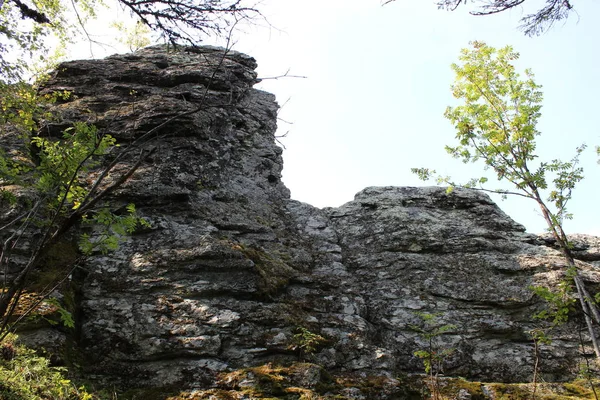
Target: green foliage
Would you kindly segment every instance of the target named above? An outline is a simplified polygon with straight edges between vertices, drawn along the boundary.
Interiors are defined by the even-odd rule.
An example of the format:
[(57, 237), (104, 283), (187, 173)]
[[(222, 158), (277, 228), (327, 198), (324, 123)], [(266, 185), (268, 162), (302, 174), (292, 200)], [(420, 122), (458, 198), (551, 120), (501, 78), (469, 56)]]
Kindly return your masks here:
[[(98, 251), (104, 254), (116, 250), (125, 236), (131, 234), (140, 226), (148, 224), (138, 216), (134, 205), (130, 204), (122, 210), (108, 204), (104, 198), (114, 188), (122, 184), (129, 175), (119, 174), (113, 175), (108, 183), (101, 181), (108, 176), (113, 164), (106, 167), (108, 153), (116, 153), (118, 146), (111, 135), (100, 134), (95, 126), (76, 121), (73, 126), (64, 130), (61, 138), (46, 136), (8, 133), (12, 140), (21, 140), (21, 152), (0, 153), (0, 189), (9, 203), (31, 210), (19, 216), (6, 226), (19, 223), (25, 226), (34, 226), (43, 233), (30, 242), (31, 253), (28, 262), (13, 281), (2, 283), (0, 294), (0, 340), (9, 327), (10, 314), (15, 310), (8, 305), (18, 301), (27, 276), (35, 268), (41, 271), (53, 268), (61, 272), (52, 286), (68, 273), (82, 257), (76, 257), (60, 266), (54, 266), (43, 261), (56, 243), (63, 239), (72, 227), (82, 223), (86, 231), (79, 238), (79, 249), (84, 257)], [(16, 196), (10, 192), (13, 187), (23, 189), (27, 194), (26, 203), (18, 204)], [(63, 324), (71, 328), (75, 323), (66, 310), (58, 308)], [(2, 262), (8, 262), (10, 254), (4, 253)], [(23, 120), (14, 123), (20, 123), (36, 115), (32, 113)], [(136, 171), (139, 161), (130, 171)], [(31, 149), (31, 155), (26, 153)]]
[[(75, 328), (75, 322), (72, 313), (65, 309), (56, 298), (49, 298), (44, 300), (44, 304), (45, 303), (52, 306), (59, 313), (60, 317), (60, 321), (64, 327), (69, 328)], [(58, 322), (48, 319), (46, 320), (53, 325), (56, 325)]]
[(38, 0), (30, 2), (3, 1), (0, 10), (0, 38), (2, 42), (0, 49), (0, 82), (7, 83), (16, 83), (25, 81), (41, 72), (47, 71), (57, 61), (55, 57), (56, 52), (60, 53), (67, 44), (72, 44), (84, 31), (84, 25), (87, 20), (95, 15), (95, 11), (104, 3), (100, 0), (84, 0), (73, 3), (57, 0)]
[(47, 359), (36, 355), (34, 351), (16, 344), (16, 336), (10, 334), (0, 345), (0, 398), (4, 400), (41, 400), (45, 399), (62, 400), (89, 400), (93, 398), (83, 387), (77, 388), (70, 380), (65, 378), (65, 368), (50, 367)]
[(84, 233), (80, 236), (79, 247), (83, 254), (90, 255), (94, 252), (98, 251), (104, 254), (118, 249), (120, 243), (125, 237), (134, 233), (138, 227), (145, 227), (149, 226), (148, 222), (138, 216), (134, 204), (129, 204), (126, 208), (126, 215), (119, 215), (113, 212), (107, 207), (103, 207), (91, 215), (88, 214), (83, 216), (83, 223), (91, 226), (97, 230), (92, 236), (88, 233)]
[(537, 389), (537, 379), (539, 372), (540, 350), (540, 345), (549, 345), (552, 343), (552, 339), (548, 335), (548, 329), (541, 328), (537, 328), (533, 329), (528, 332), (531, 336), (533, 341), (534, 353), (534, 374), (533, 378), (534, 390), (534, 394)]
[(420, 350), (416, 350), (413, 354), (424, 361), (423, 362), (425, 369), (425, 373), (429, 374), (436, 368), (436, 364), (441, 366), (442, 362), (453, 354), (455, 350), (453, 349), (442, 349), (438, 351)]
[(27, 132), (31, 130), (35, 127), (34, 117), (41, 113), (40, 106), (41, 102), (37, 95), (34, 87), (24, 82), (20, 82), (9, 84), (4, 83), (0, 81), (0, 108), (2, 112), (0, 114), (0, 124), (4, 125), (9, 124), (14, 127), (20, 127), (22, 132)]
[(301, 357), (313, 355), (321, 346), (328, 341), (322, 336), (318, 334), (314, 333), (307, 329), (303, 327), (297, 327), (296, 329), (297, 333), (293, 336), (292, 340), (292, 344), (289, 349), (293, 350), (298, 351)]
[[(151, 41), (149, 37), (151, 31), (149, 27), (138, 20), (134, 25), (127, 26), (122, 22), (114, 22), (110, 25), (117, 29), (122, 35), (119, 42), (125, 45), (133, 52), (151, 44)], [(132, 93), (133, 96), (136, 93)]]
[[(91, 19), (97, 18), (98, 11), (106, 6), (103, 0), (37, 0), (33, 1), (19, 0), (8, 0), (0, 2), (0, 82), (11, 83), (29, 80), (39, 68), (30, 68), (40, 62), (46, 71), (55, 59), (52, 53), (60, 52), (80, 39), (87, 39), (91, 45), (100, 43), (93, 41), (86, 27)], [(198, 44), (206, 35), (229, 33), (238, 22), (258, 13), (256, 9), (239, 0), (161, 0), (154, 2), (133, 2), (118, 0), (116, 4), (128, 9), (137, 21), (132, 29), (116, 23), (122, 32), (120, 41), (134, 50), (149, 43), (147, 38), (149, 31), (154, 31), (170, 43), (185, 42), (191, 45)]]
[(572, 295), (573, 291), (573, 279), (574, 269), (570, 269), (567, 273), (565, 278), (561, 280), (554, 290), (541, 286), (530, 286), (530, 288), (536, 295), (545, 300), (547, 308), (534, 315), (535, 319), (549, 320), (554, 327), (565, 323), (568, 319), (569, 313), (573, 311), (575, 306), (576, 300)]
[[(574, 188), (583, 178), (583, 170), (579, 165), (579, 157), (585, 149), (585, 145), (577, 146), (574, 157), (567, 162), (556, 159), (549, 161), (539, 161), (536, 153), (537, 123), (540, 117), (542, 97), (541, 86), (535, 83), (533, 73), (526, 69), (522, 79), (513, 64), (520, 56), (509, 45), (498, 50), (481, 42), (472, 42), (472, 49), (463, 49), (459, 58), (462, 63), (451, 65), (457, 78), (452, 88), (454, 97), (460, 100), (461, 105), (447, 108), (444, 115), (455, 126), (457, 145), (445, 147), (448, 153), (466, 163), (482, 161), (486, 170), (491, 170), (498, 180), (512, 184), (514, 191), (502, 189), (490, 190), (482, 187), (488, 181), (486, 177), (475, 178), (464, 184), (456, 184), (448, 177), (437, 176), (438, 182), (449, 184), (449, 192), (455, 186), (459, 186), (520, 196), (534, 200), (538, 205), (548, 227), (563, 255), (568, 269), (564, 279), (555, 292), (545, 288), (532, 288), (536, 293), (548, 302), (549, 307), (535, 317), (543, 319), (551, 319), (554, 325), (565, 322), (573, 304), (571, 293), (573, 284), (577, 287), (581, 307), (596, 355), (600, 359), (600, 347), (597, 342), (592, 320), (600, 325), (600, 313), (589, 295), (578, 273), (570, 244), (562, 226), (564, 220), (573, 217), (566, 209)], [(425, 181), (435, 176), (436, 172), (426, 168), (415, 168), (411, 170)]]
[(6, 131), (16, 140), (21, 140), (20, 149), (12, 149), (11, 154), (7, 154), (4, 150), (0, 149), (0, 190), (6, 196), (10, 196), (8, 191), (4, 190), (1, 186), (14, 185), (24, 185), (26, 176), (29, 183), (37, 178), (31, 174), (35, 166), (30, 156), (29, 151), (31, 144), (30, 134), (38, 128), (37, 121), (42, 120), (52, 121), (52, 115), (46, 110), (47, 106), (60, 99), (69, 98), (69, 92), (59, 92), (49, 95), (39, 95), (34, 86), (21, 82), (13, 84), (5, 84), (0, 81), (0, 135)]
[(596, 371), (592, 370), (588, 364), (584, 363), (580, 363), (578, 372), (577, 377), (580, 379), (588, 380), (588, 381), (596, 378), (597, 376)]
[(98, 166), (100, 156), (104, 156), (108, 151), (116, 145), (115, 139), (109, 135), (99, 135), (95, 126), (80, 122), (76, 122), (73, 127), (68, 128), (64, 131), (62, 140), (34, 136), (31, 140), (31, 145), (38, 148), (40, 160), (39, 166), (35, 169), (36, 181), (36, 189), (42, 193), (54, 194), (54, 201), (50, 203), (52, 207), (63, 207), (67, 204), (69, 208), (77, 209), (85, 199), (88, 192), (84, 178), (91, 169)]
[(531, 70), (525, 70), (526, 79), (522, 81), (511, 62), (520, 56), (509, 46), (498, 50), (479, 42), (473, 42), (473, 50), (463, 49), (460, 58), (462, 65), (452, 64), (456, 77), (456, 83), (452, 86), (453, 96), (464, 101), (464, 105), (447, 108), (445, 115), (456, 127), (459, 146), (446, 146), (447, 151), (456, 158), (460, 158), (465, 162), (473, 162), (481, 159), (496, 171), (499, 177), (515, 178), (517, 185), (526, 185), (525, 177), (514, 173), (515, 169), (534, 158), (535, 138), (539, 133), (535, 127), (540, 115), (542, 96), (541, 87), (534, 82)]
[[(472, 42), (472, 49), (462, 49), (460, 58), (461, 64), (452, 64), (457, 79), (451, 89), (455, 98), (461, 100), (463, 104), (455, 107), (448, 107), (444, 115), (456, 128), (457, 145), (445, 147), (449, 154), (465, 163), (483, 161), (485, 169), (492, 170), (498, 180), (510, 182), (517, 192), (502, 189), (490, 190), (503, 194), (516, 194), (544, 203), (540, 191), (547, 191), (547, 202), (554, 205), (554, 212), (546, 207), (548, 221), (555, 226), (572, 217), (566, 207), (575, 186), (583, 177), (583, 170), (578, 165), (580, 153), (585, 149), (585, 144), (576, 148), (574, 157), (568, 163), (557, 159), (540, 163), (536, 154), (536, 139), (540, 134), (537, 128), (543, 98), (540, 85), (535, 83), (533, 73), (526, 69), (522, 80), (512, 63), (520, 57), (509, 45), (498, 50), (481, 42)], [(489, 181), (485, 176), (475, 178), (463, 184), (454, 183), (449, 177), (437, 176), (438, 184), (445, 183), (453, 187), (480, 188)], [(436, 171), (425, 168), (412, 168), (413, 172), (421, 179), (428, 180), (436, 177)]]
[[(63, 131), (62, 140), (50, 137), (34, 136), (31, 140), (31, 146), (36, 149), (39, 159), (38, 166), (27, 160), (16, 159), (0, 153), (0, 185), (20, 184), (36, 191), (40, 211), (36, 216), (36, 223), (48, 229), (55, 229), (62, 220), (75, 212), (83, 205), (87, 205), (94, 199), (87, 178), (90, 172), (99, 166), (104, 157), (118, 146), (112, 136), (99, 134), (95, 126), (76, 121), (73, 126)], [(93, 236), (85, 232), (80, 239), (80, 248), (87, 256), (97, 249), (103, 253), (116, 250), (122, 237), (133, 233), (138, 226), (147, 224), (144, 220), (138, 217), (134, 204), (128, 204), (125, 215), (117, 215), (107, 206), (89, 209), (80, 216), (84, 224), (100, 227), (99, 232)]]
[(415, 315), (419, 317), (420, 321), (420, 325), (408, 325), (412, 330), (418, 333), (421, 338), (425, 340), (427, 344), (426, 348), (417, 350), (413, 354), (422, 360), (427, 374), (437, 373), (441, 372), (444, 361), (453, 354), (455, 350), (450, 348), (440, 348), (435, 339), (440, 336), (452, 330), (456, 329), (456, 325), (450, 324), (439, 324), (438, 319), (441, 315), (436, 313), (427, 313), (415, 312)]
[(421, 325), (410, 325), (411, 329), (419, 333), (423, 338), (428, 340), (441, 335), (456, 328), (456, 326), (452, 324), (439, 325), (438, 318), (442, 315), (438, 313), (428, 313), (417, 312), (413, 313), (421, 320)]
[(529, 333), (532, 337), (535, 343), (549, 345), (552, 341), (545, 330), (537, 328), (530, 331)]
[(444, 363), (455, 351), (456, 349), (441, 347), (438, 341), (438, 337), (457, 328), (452, 324), (440, 324), (438, 320), (441, 314), (435, 313), (429, 313), (415, 312), (415, 314), (420, 320), (418, 325), (408, 325), (412, 330), (418, 333), (421, 338), (426, 342), (426, 347), (416, 350), (413, 354), (422, 360), (424, 366), (425, 372), (428, 376), (427, 385), (429, 389), (432, 399), (441, 399), (441, 391), (439, 379), (439, 375), (443, 370)]

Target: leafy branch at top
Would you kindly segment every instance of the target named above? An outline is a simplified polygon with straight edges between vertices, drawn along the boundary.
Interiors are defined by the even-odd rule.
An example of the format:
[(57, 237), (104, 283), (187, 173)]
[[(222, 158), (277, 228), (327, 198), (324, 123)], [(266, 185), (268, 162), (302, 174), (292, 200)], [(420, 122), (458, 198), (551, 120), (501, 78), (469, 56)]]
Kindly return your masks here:
[[(581, 145), (576, 148), (574, 157), (566, 162), (557, 159), (546, 162), (539, 162), (536, 152), (536, 139), (540, 134), (536, 126), (540, 116), (542, 98), (541, 86), (535, 83), (533, 73), (529, 70), (525, 70), (526, 79), (521, 79), (512, 63), (520, 56), (509, 46), (498, 50), (480, 42), (473, 42), (473, 49), (463, 49), (460, 58), (462, 64), (452, 64), (457, 80), (452, 87), (454, 97), (463, 101), (463, 105), (447, 108), (444, 115), (456, 128), (457, 145), (444, 147), (450, 155), (467, 163), (482, 161), (485, 169), (493, 171), (499, 181), (506, 181), (512, 184), (514, 190), (484, 188), (489, 179), (485, 176), (472, 179), (464, 184), (457, 183), (449, 177), (437, 176), (437, 182), (448, 184), (452, 187), (466, 187), (508, 195), (518, 195), (538, 202), (551, 231), (556, 230), (561, 237), (561, 222), (572, 217), (567, 208), (574, 186), (583, 179), (583, 170), (578, 164), (580, 155), (587, 146)], [(437, 171), (426, 168), (414, 168), (411, 170), (424, 180), (433, 178)]]
[[(565, 278), (574, 284), (596, 355), (600, 359), (600, 353), (593, 323), (600, 324), (600, 314), (581, 278), (571, 250), (571, 246), (563, 228), (563, 220), (573, 218), (567, 209), (574, 188), (584, 177), (583, 170), (579, 165), (579, 157), (587, 146), (581, 145), (576, 148), (574, 156), (568, 161), (557, 160), (541, 161), (536, 153), (536, 139), (540, 134), (537, 128), (543, 98), (540, 85), (535, 83), (533, 73), (525, 69), (525, 79), (520, 77), (513, 64), (520, 56), (509, 46), (497, 49), (480, 42), (472, 42), (472, 49), (463, 49), (459, 58), (461, 63), (452, 65), (456, 78), (452, 91), (455, 98), (461, 100), (461, 106), (448, 107), (444, 115), (455, 126), (457, 145), (445, 147), (449, 154), (465, 163), (484, 162), (484, 168), (494, 172), (498, 180), (511, 183), (513, 190), (489, 190), (482, 186), (488, 182), (486, 177), (475, 178), (465, 184), (456, 184), (450, 177), (438, 176), (437, 182), (449, 184), (449, 191), (458, 186), (521, 196), (535, 201), (566, 262)], [(565, 320), (570, 307), (565, 307), (564, 293), (551, 297), (552, 292), (540, 290), (538, 294), (550, 301), (551, 306), (560, 312), (554, 316), (560, 321)], [(425, 181), (435, 176), (436, 172), (427, 168), (413, 168), (412, 171)], [(568, 289), (572, 286), (567, 282), (561, 290)]]

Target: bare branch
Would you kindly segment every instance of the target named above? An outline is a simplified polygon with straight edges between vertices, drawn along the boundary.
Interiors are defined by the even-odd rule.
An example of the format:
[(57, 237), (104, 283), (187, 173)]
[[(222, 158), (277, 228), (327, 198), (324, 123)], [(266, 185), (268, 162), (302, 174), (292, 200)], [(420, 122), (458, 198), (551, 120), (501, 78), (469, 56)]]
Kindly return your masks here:
[(125, 6), (146, 25), (155, 31), (159, 32), (170, 42), (176, 46), (182, 41), (191, 45), (197, 44), (201, 36), (213, 33), (218, 35), (229, 32), (229, 28), (240, 20), (247, 19), (254, 15), (261, 15), (255, 7), (244, 6), (242, 0), (226, 0), (216, 1), (204, 0), (200, 1), (194, 0), (118, 0)]
[[(528, 36), (535, 36), (544, 33), (553, 27), (556, 22), (567, 19), (572, 12), (574, 12), (574, 8), (570, 0), (546, 0), (546, 4), (536, 12), (525, 16), (520, 21), (519, 28)], [(501, 13), (519, 6), (524, 5), (526, 0), (472, 0), (471, 3), (478, 4), (475, 9), (469, 12), (475, 16), (486, 16)], [(436, 4), (438, 8), (450, 11), (455, 11), (459, 6), (468, 4), (468, 0), (437, 0)], [(385, 0), (381, 5), (385, 5), (397, 0)]]
[(305, 79), (309, 78), (307, 76), (297, 75), (293, 75), (289, 74), (290, 70), (289, 68), (284, 74), (276, 76), (268, 77), (259, 77), (256, 79), (263, 80), (277, 80), (283, 78), (296, 78)]
[(29, 19), (39, 24), (49, 23), (51, 22), (45, 14), (37, 10), (31, 8), (19, 0), (10, 0), (15, 4), (21, 13), (22, 17), (25, 19)]

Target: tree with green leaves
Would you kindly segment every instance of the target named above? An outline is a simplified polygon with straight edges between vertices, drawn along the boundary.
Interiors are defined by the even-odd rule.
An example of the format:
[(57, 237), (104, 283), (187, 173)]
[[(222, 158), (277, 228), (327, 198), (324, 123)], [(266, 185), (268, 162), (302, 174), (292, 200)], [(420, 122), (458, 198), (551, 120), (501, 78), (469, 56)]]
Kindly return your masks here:
[(413, 353), (414, 355), (422, 360), (425, 372), (428, 376), (427, 383), (432, 400), (441, 400), (439, 375), (443, 372), (444, 363), (450, 358), (456, 349), (444, 347), (438, 342), (441, 336), (456, 329), (456, 326), (452, 324), (443, 324), (439, 323), (439, 318), (442, 314), (435, 314), (416, 312), (414, 313), (419, 319), (419, 324), (413, 324), (409, 325), (410, 329), (418, 333), (419, 337), (425, 342), (425, 346)]
[[(12, 131), (1, 136), (5, 139), (16, 138), (15, 143), (29, 141), (30, 145), (14, 148), (8, 153), (0, 153), (0, 206), (4, 214), (0, 228), (0, 265), (4, 277), (0, 286), (0, 342), (10, 330), (21, 296), (28, 285), (28, 279), (34, 270), (44, 268), (48, 255), (56, 246), (65, 241), (70, 229), (79, 224), (93, 224), (96, 228), (94, 235), (82, 234), (78, 239), (78, 256), (59, 266), (61, 271), (55, 282), (38, 293), (40, 302), (87, 256), (95, 252), (107, 252), (117, 248), (120, 238), (133, 232), (144, 221), (137, 217), (134, 204), (126, 206), (124, 212), (114, 209), (107, 200), (107, 196), (122, 185), (137, 169), (149, 152), (142, 150), (142, 157), (125, 172), (115, 178), (107, 179), (114, 166), (106, 165), (105, 158), (109, 153), (118, 159), (116, 140), (108, 134), (100, 134), (94, 126), (79, 122), (63, 132), (62, 138), (39, 136), (28, 137)], [(88, 181), (88, 174), (92, 171), (100, 172), (92, 185)], [(35, 149), (38, 161), (34, 161), (27, 149)], [(16, 265), (19, 272), (9, 273)]]
[[(113, 251), (123, 237), (145, 222), (136, 215), (135, 205), (111, 204), (108, 196), (126, 182), (155, 150), (145, 143), (165, 125), (184, 115), (177, 115), (121, 147), (111, 135), (98, 131), (93, 125), (79, 122), (59, 133), (44, 130), (56, 117), (49, 111), (52, 103), (70, 96), (69, 92), (41, 95), (38, 90), (44, 79), (42, 73), (55, 64), (56, 56), (52, 54), (53, 43), (58, 43), (59, 49), (68, 45), (78, 38), (92, 40), (86, 29), (87, 24), (105, 4), (101, 1), (85, 0), (76, 2), (63, 0), (0, 0), (0, 139), (7, 150), (0, 153), (0, 283), (0, 342), (23, 316), (15, 319), (15, 312), (34, 272), (45, 268), (49, 256), (63, 241), (76, 241), (76, 257), (63, 264), (61, 274), (39, 293), (39, 301), (27, 310), (32, 310), (51, 292), (91, 253)], [(149, 29), (173, 45), (185, 44), (193, 47), (209, 34), (231, 34), (231, 29), (241, 20), (259, 14), (255, 8), (245, 5), (245, 0), (154, 0), (150, 1), (118, 0), (112, 5), (128, 9), (138, 22), (132, 33), (134, 37)], [(125, 41), (132, 49), (145, 44), (136, 37)], [(74, 228), (80, 226), (89, 232), (74, 238)], [(200, 107), (184, 114), (200, 111)]]
[[(596, 355), (600, 359), (600, 353), (593, 323), (600, 324), (600, 316), (593, 298), (589, 294), (582, 280), (572, 253), (572, 247), (563, 228), (563, 221), (572, 217), (567, 208), (576, 184), (583, 179), (583, 170), (578, 164), (580, 154), (585, 150), (585, 144), (576, 148), (574, 156), (568, 161), (559, 160), (541, 161), (536, 153), (536, 139), (540, 134), (536, 126), (541, 115), (542, 97), (541, 86), (535, 83), (533, 72), (525, 70), (525, 77), (521, 78), (513, 64), (520, 56), (509, 46), (498, 50), (481, 42), (473, 42), (471, 49), (463, 49), (459, 58), (462, 63), (451, 65), (457, 79), (452, 87), (453, 95), (463, 103), (459, 106), (446, 108), (445, 116), (455, 126), (458, 145), (445, 147), (448, 153), (466, 163), (483, 162), (485, 168), (494, 172), (498, 180), (511, 183), (513, 190), (489, 190), (483, 186), (489, 180), (485, 177), (476, 178), (465, 184), (459, 184), (446, 177), (437, 176), (438, 184), (449, 184), (449, 190), (456, 186), (465, 187), (528, 198), (536, 202), (551, 234), (564, 257), (567, 267), (565, 278), (574, 285)], [(412, 168), (423, 181), (434, 177), (436, 172), (426, 168)]]

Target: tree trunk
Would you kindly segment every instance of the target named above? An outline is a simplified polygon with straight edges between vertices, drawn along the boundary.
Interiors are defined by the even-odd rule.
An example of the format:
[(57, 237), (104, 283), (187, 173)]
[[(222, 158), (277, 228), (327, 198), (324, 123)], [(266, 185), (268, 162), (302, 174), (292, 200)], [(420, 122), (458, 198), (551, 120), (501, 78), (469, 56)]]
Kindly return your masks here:
[(568, 242), (568, 239), (561, 225), (554, 222), (551, 217), (551, 213), (539, 194), (537, 188), (533, 188), (534, 197), (540, 207), (545, 220), (561, 251), (569, 268), (574, 270), (574, 274), (573, 278), (576, 288), (590, 338), (597, 359), (600, 359), (600, 349), (593, 325), (592, 316), (598, 326), (600, 323), (600, 314), (595, 304), (586, 289), (578, 270)]

